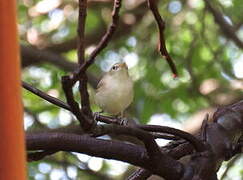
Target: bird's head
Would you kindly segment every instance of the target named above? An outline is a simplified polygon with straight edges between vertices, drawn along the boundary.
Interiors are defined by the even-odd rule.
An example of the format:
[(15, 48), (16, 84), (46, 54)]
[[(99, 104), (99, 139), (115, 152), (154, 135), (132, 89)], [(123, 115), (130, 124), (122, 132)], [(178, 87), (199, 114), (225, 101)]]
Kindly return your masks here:
[(123, 63), (117, 63), (112, 66), (110, 70), (110, 72), (117, 72), (122, 70), (126, 70), (127, 72), (128, 68), (125, 62)]
[(117, 63), (112, 66), (109, 72), (109, 74), (113, 75), (124, 74), (128, 75), (128, 68), (125, 62), (123, 63)]

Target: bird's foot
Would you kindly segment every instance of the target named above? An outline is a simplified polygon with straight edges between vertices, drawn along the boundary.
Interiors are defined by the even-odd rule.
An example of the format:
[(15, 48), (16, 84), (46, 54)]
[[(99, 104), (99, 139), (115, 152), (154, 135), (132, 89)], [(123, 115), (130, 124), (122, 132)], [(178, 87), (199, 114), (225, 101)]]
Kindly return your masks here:
[(124, 117), (119, 116), (118, 118), (117, 116), (118, 123), (119, 125), (126, 126), (128, 125), (128, 119)]

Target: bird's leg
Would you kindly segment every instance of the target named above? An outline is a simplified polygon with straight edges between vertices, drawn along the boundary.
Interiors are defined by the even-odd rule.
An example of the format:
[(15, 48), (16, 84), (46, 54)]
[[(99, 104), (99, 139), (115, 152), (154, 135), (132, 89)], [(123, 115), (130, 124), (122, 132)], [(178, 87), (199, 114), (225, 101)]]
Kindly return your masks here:
[(94, 120), (97, 121), (98, 117), (99, 119), (100, 114), (104, 112), (103, 110), (99, 112), (94, 112), (93, 116), (94, 114)]
[(127, 117), (126, 119), (124, 116), (124, 112), (122, 112), (124, 111), (120, 112), (120, 114), (115, 117), (120, 121), (118, 121), (119, 125), (127, 125), (128, 123)]

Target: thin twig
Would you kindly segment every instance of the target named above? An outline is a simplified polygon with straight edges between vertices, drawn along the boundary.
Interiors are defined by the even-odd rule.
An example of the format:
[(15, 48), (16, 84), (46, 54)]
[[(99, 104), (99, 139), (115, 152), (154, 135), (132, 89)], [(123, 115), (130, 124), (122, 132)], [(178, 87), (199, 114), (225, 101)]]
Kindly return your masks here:
[[(72, 88), (74, 84), (72, 80), (72, 76), (63, 76), (62, 79), (62, 87), (64, 91), (68, 105), (71, 107), (71, 110), (78, 120), (79, 120), (80, 124), (83, 129), (88, 131), (93, 126), (94, 122), (94, 121), (92, 117), (92, 112), (90, 107), (89, 96), (87, 89), (87, 77), (86, 72), (84, 72), (78, 77), (77, 77), (79, 81), (79, 88), (81, 96), (81, 101), (82, 109), (79, 108), (79, 104), (75, 101)], [(87, 0), (79, 0), (79, 10), (78, 31), (78, 59), (79, 67), (80, 67), (85, 64), (85, 60), (84, 53), (85, 49), (84, 38), (85, 24), (86, 14), (87, 4)]]
[(85, 62), (85, 25), (87, 12), (87, 0), (79, 0), (79, 12), (78, 25), (77, 29), (78, 35), (78, 42), (77, 46), (78, 54), (78, 64), (81, 65)]
[(116, 125), (102, 125), (100, 126), (104, 128), (102, 130), (107, 134), (127, 135), (134, 137), (135, 137), (144, 143), (145, 146), (147, 150), (149, 156), (152, 160), (155, 157), (163, 156), (162, 155), (159, 148), (159, 147), (155, 141), (153, 135), (143, 130), (136, 128), (129, 127)]
[(182, 131), (178, 129), (173, 128), (165, 126), (151, 125), (137, 125), (137, 127), (146, 131), (153, 132), (159, 132), (164, 133), (171, 134), (175, 136), (179, 137), (186, 140), (192, 144), (197, 152), (201, 152), (205, 150), (205, 145), (198, 139), (192, 135), (186, 132)]
[[(69, 87), (68, 82), (70, 82), (68, 76), (64, 76), (63, 79), (63, 87), (67, 100), (68, 104), (67, 104), (64, 102), (47, 94), (36, 88), (35, 88), (28, 84), (24, 82), (23, 83), (23, 87), (35, 94), (41, 97), (51, 103), (70, 111), (74, 113), (79, 121), (83, 123), (84, 119), (82, 114), (78, 106), (78, 104), (74, 99), (72, 91), (70, 91), (68, 87)], [(111, 117), (105, 116), (100, 115), (97, 119), (97, 120), (110, 124), (119, 124), (120, 121), (115, 118)], [(156, 138), (173, 139), (177, 139), (177, 137), (170, 136), (161, 134), (157, 134), (153, 137)], [(138, 127), (147, 131), (149, 129), (151, 129), (146, 125), (142, 126), (138, 126)], [(89, 126), (93, 123), (88, 120), (87, 126)], [(161, 132), (160, 130), (158, 131), (155, 130), (157, 129), (153, 129), (154, 132)], [(156, 126), (156, 128), (163, 128), (160, 126)], [(182, 138), (184, 138), (175, 134), (174, 134), (172, 134)], [(164, 130), (163, 132), (164, 133), (168, 133)], [(175, 131), (174, 132), (174, 133), (178, 132), (179, 130)], [(165, 129), (170, 127), (166, 127), (164, 129)], [(87, 116), (86, 119), (88, 119)]]
[[(205, 147), (203, 143), (198, 139), (192, 135), (186, 132), (173, 128), (165, 126), (151, 125), (142, 125), (136, 124), (138, 125), (134, 125), (134, 127), (147, 131), (152, 132), (164, 133), (174, 135), (174, 136), (163, 135), (159, 134), (160, 138), (169, 139), (176, 139), (181, 138), (186, 140), (192, 144), (197, 152), (201, 152), (205, 150)], [(99, 115), (97, 118), (98, 121), (104, 122), (110, 124), (119, 124), (120, 120), (117, 119), (112, 117), (105, 116)], [(156, 137), (157, 136), (153, 137), (156, 138)]]
[(96, 48), (91, 54), (87, 61), (81, 66), (78, 69), (73, 75), (72, 78), (73, 84), (77, 81), (79, 76), (84, 72), (85, 72), (90, 65), (94, 63), (96, 56), (107, 46), (111, 39), (118, 26), (119, 20), (119, 12), (121, 5), (121, 1), (123, 0), (115, 0), (114, 3), (112, 14), (112, 21), (104, 36), (102, 38), (98, 44)]
[(62, 87), (64, 91), (66, 98), (67, 102), (71, 109), (71, 111), (76, 117), (79, 121), (81, 126), (84, 130), (88, 130), (92, 127), (94, 123), (93, 119), (88, 117), (83, 113), (79, 107), (79, 104), (74, 100), (74, 96), (73, 94), (71, 81), (69, 76), (63, 76), (62, 79)]
[[(77, 46), (78, 54), (78, 61), (79, 67), (83, 65), (85, 62), (85, 26), (87, 10), (87, 0), (79, 0), (79, 11), (78, 26), (77, 30), (78, 34), (78, 42)], [(89, 95), (87, 85), (87, 81), (88, 81), (86, 72), (82, 72), (84, 73), (80, 74), (79, 85), (79, 90), (80, 92), (82, 109), (81, 110), (87, 115), (92, 116), (92, 112), (90, 106)]]
[(211, 12), (214, 17), (215, 21), (220, 27), (221, 31), (223, 32), (225, 36), (229, 38), (241, 49), (243, 49), (243, 42), (238, 38), (236, 34), (233, 26), (232, 26), (228, 23), (227, 22), (223, 16), (224, 15), (210, 4), (212, 3), (208, 0), (204, 0), (206, 5), (207, 10), (210, 12)]
[(159, 138), (167, 140), (178, 140), (182, 138), (175, 136), (162, 133), (151, 133), (155, 139), (159, 139)]
[(178, 76), (177, 70), (175, 65), (167, 50), (165, 43), (164, 33), (165, 27), (165, 23), (160, 14), (158, 10), (157, 5), (155, 0), (147, 0), (148, 4), (149, 7), (152, 12), (155, 19), (157, 23), (159, 31), (159, 40), (160, 38), (159, 45), (159, 50), (163, 58), (165, 58), (170, 67), (171, 71), (173, 72), (173, 76), (176, 77)]
[[(30, 88), (30, 91), (37, 95), (54, 104), (73, 112), (79, 120), (80, 122), (84, 123), (84, 119), (82, 114), (79, 108), (78, 103), (74, 101), (73, 93), (67, 89), (69, 87), (68, 82), (70, 82), (68, 76), (64, 76), (63, 79), (63, 88), (67, 99), (68, 105), (58, 99), (54, 98), (31, 86), (26, 83), (23, 82), (23, 86), (28, 88), (28, 91)], [(168, 127), (159, 126), (151, 125), (137, 125), (137, 127), (146, 131), (168, 133), (182, 138), (187, 140), (192, 143), (192, 144), (196, 149), (198, 152), (202, 151), (203, 147), (204, 147), (200, 141), (190, 134), (180, 130)], [(99, 116), (98, 119), (99, 120), (106, 123), (115, 123), (120, 122), (115, 119), (115, 118), (103, 116)], [(87, 121), (87, 126), (91, 126), (92, 122), (86, 117)]]
[(71, 109), (69, 105), (62, 101), (54, 97), (53, 97), (38, 89), (23, 81), (22, 80), (22, 84), (23, 88), (24, 88), (29, 91), (38, 96), (55, 105), (63, 108), (67, 110), (71, 111)]
[[(93, 119), (89, 117), (91, 117), (92, 116), (90, 108), (88, 92), (87, 91), (87, 77), (85, 73), (88, 67), (94, 62), (95, 58), (107, 45), (115, 31), (118, 24), (119, 16), (119, 10), (121, 6), (121, 0), (115, 0), (114, 5), (112, 16), (112, 22), (106, 33), (102, 38), (98, 45), (91, 55), (89, 59), (86, 61), (84, 61), (84, 32), (86, 12), (87, 4), (86, 6), (86, 3), (88, 2), (80, 0), (79, 4), (80, 8), (79, 21), (79, 26), (78, 30), (79, 38), (78, 52), (79, 58), (79, 67), (77, 72), (74, 72), (72, 76), (64, 76), (62, 80), (63, 88), (66, 96), (67, 102), (71, 107), (72, 111), (79, 120), (80, 115), (87, 116), (88, 114), (88, 117), (84, 117), (81, 119), (86, 119), (85, 122), (80, 121), (82, 127), (87, 130), (92, 127), (94, 123)], [(80, 85), (81, 97), (82, 101), (82, 110), (81, 112), (79, 108), (73, 97), (72, 88), (74, 84), (80, 78), (81, 78)], [(82, 10), (85, 11), (85, 12), (81, 12)]]

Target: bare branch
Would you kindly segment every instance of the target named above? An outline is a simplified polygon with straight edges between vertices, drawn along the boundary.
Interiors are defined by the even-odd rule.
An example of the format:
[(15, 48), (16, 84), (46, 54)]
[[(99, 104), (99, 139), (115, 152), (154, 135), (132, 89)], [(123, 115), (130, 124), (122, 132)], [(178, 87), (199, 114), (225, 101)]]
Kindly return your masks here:
[[(128, 24), (123, 21), (120, 21), (119, 24), (120, 30), (116, 30), (116, 36), (111, 37), (114, 40), (121, 39), (125, 37), (131, 33), (136, 25), (138, 25), (141, 19), (146, 15), (147, 11), (145, 4), (147, 2), (141, 1), (137, 1), (136, 4), (138, 4), (131, 9), (126, 9), (126, 13), (132, 13), (134, 16), (136, 21), (132, 24)], [(76, 48), (77, 46), (77, 37), (75, 37), (71, 39), (58, 44), (51, 44), (44, 48), (53, 52), (62, 53)], [(86, 32), (85, 39), (86, 48), (87, 47), (97, 43), (106, 32), (106, 25), (107, 24), (103, 23), (99, 25), (99, 30), (93, 30), (90, 32)], [(105, 5), (103, 0), (101, 5), (101, 3), (98, 3), (102, 1), (94, 1), (91, 6), (90, 1), (90, 0), (88, 2), (88, 8), (92, 8), (91, 9), (101, 13), (100, 9), (101, 11), (105, 6), (105, 8), (109, 8), (112, 1), (106, 2)]]
[[(79, 67), (83, 65), (85, 62), (85, 26), (86, 18), (87, 4), (87, 0), (79, 0), (79, 11), (78, 26), (77, 30), (78, 34), (78, 48), (77, 46), (78, 52), (78, 61)], [(82, 72), (84, 73), (80, 74), (79, 84), (79, 88), (81, 99), (82, 112), (91, 117), (92, 117), (92, 112), (90, 106), (89, 95), (87, 85), (87, 81), (88, 81), (86, 72)]]
[[(22, 67), (24, 67), (24, 68), (32, 65), (36, 65), (46, 63), (52, 64), (53, 65), (64, 70), (65, 71), (74, 71), (78, 66), (78, 64), (76, 63), (71, 62), (64, 57), (63, 56), (51, 51), (49, 51), (45, 49), (39, 49), (33, 46), (21, 45), (21, 55)], [(98, 83), (98, 78), (96, 77), (92, 74), (88, 72), (87, 71), (88, 81), (92, 87), (96, 87)]]
[(121, 5), (121, 1), (123, 0), (115, 0), (114, 3), (112, 14), (112, 22), (105, 34), (102, 38), (100, 42), (98, 44), (96, 48), (91, 54), (87, 61), (81, 66), (78, 69), (73, 75), (72, 80), (74, 84), (78, 79), (79, 76), (85, 72), (90, 65), (94, 63), (96, 56), (107, 46), (111, 39), (114, 33), (117, 28), (119, 21), (119, 12)]
[[(227, 160), (236, 154), (235, 153), (240, 153), (241, 148), (240, 142), (243, 135), (243, 130), (242, 132), (243, 124), (243, 101), (240, 101), (234, 104), (219, 108), (213, 115), (213, 122), (205, 125), (204, 126), (203, 132), (198, 134), (198, 138), (202, 133), (205, 139), (205, 144), (211, 147), (205, 151), (194, 156), (191, 160), (186, 166), (187, 167), (191, 166), (195, 170), (193, 176), (204, 177), (204, 179), (215, 176), (215, 173), (219, 167), (223, 160)], [(189, 153), (185, 151), (190, 151), (192, 154), (192, 146), (188, 143), (183, 143), (178, 145), (169, 147), (174, 150), (168, 153), (176, 159), (180, 158)], [(149, 171), (144, 169), (140, 169), (131, 175), (131, 179), (139, 179), (139, 177), (150, 176)], [(193, 179), (191, 175), (189, 175), (189, 179)], [(190, 168), (186, 171), (190, 172)], [(210, 164), (211, 167), (207, 166)]]
[(155, 157), (162, 156), (162, 155), (156, 142), (155, 141), (153, 136), (149, 133), (140, 129), (129, 127), (114, 125), (103, 125), (105, 126), (100, 126), (102, 135), (103, 134), (110, 134), (123, 135), (127, 135), (135, 137), (144, 143), (145, 146), (147, 150), (148, 154), (151, 159)]
[[(79, 87), (81, 98), (81, 104), (82, 106), (80, 110), (79, 105), (76, 101), (75, 101), (72, 90), (74, 83), (72, 83), (72, 80), (70, 76), (63, 76), (62, 79), (62, 85), (66, 98), (68, 104), (71, 108), (71, 110), (76, 117), (79, 121), (81, 126), (84, 130), (90, 130), (90, 128), (94, 125), (94, 121), (92, 117), (92, 112), (90, 107), (89, 96), (87, 88), (87, 77), (86, 72), (84, 72), (78, 77), (77, 81), (79, 78)], [(84, 38), (85, 24), (86, 16), (87, 0), (79, 0), (79, 10), (78, 31), (78, 59), (79, 67), (83, 65), (85, 62), (85, 58), (84, 53), (85, 49)]]
[[(118, 160), (125, 162), (148, 169), (155, 174), (165, 177), (169, 179), (179, 179), (183, 170), (180, 163), (176, 161), (169, 157), (164, 156), (165, 158), (163, 162), (159, 161), (152, 161), (148, 158), (149, 156), (146, 151), (146, 149), (140, 146), (124, 143), (118, 141), (106, 140), (92, 138), (86, 135), (81, 135), (61, 133), (43, 133), (39, 134), (38, 133), (34, 134), (26, 134), (27, 146), (27, 150), (56, 150), (76, 152), (84, 153), (88, 155), (109, 159), (113, 159)], [(170, 168), (172, 164), (173, 168)]]
[[(175, 136), (186, 140), (192, 144), (197, 152), (201, 152), (205, 150), (205, 147), (203, 143), (198, 139), (192, 135), (186, 132), (173, 128), (165, 126), (151, 125), (142, 125), (136, 124), (138, 125), (134, 125), (134, 127), (147, 131), (152, 132), (164, 133), (173, 135)], [(97, 117), (97, 120), (110, 124), (119, 124), (119, 120), (115, 118), (106, 116), (101, 116)], [(172, 137), (168, 137), (164, 136), (166, 138), (170, 138)], [(163, 138), (163, 135), (160, 136)]]
[(87, 5), (87, 0), (79, 0), (79, 9), (78, 26), (77, 30), (78, 34), (78, 61), (79, 65), (82, 65), (85, 61), (85, 29), (86, 16), (87, 12), (86, 13)]
[(169, 65), (174, 77), (177, 77), (178, 75), (176, 67), (174, 63), (167, 50), (165, 43), (164, 33), (165, 27), (165, 23), (161, 16), (160, 15), (158, 10), (157, 5), (155, 0), (147, 0), (148, 4), (149, 7), (153, 14), (158, 26), (159, 32), (159, 40), (160, 38), (159, 45), (159, 50), (163, 58), (165, 58), (167, 62)]
[[(77, 102), (74, 101), (74, 98), (72, 92), (68, 91), (66, 85), (67, 85), (69, 81), (68, 80), (64, 80), (65, 83), (63, 83), (65, 87), (63, 88), (65, 93), (66, 93), (68, 104), (67, 104), (60, 100), (56, 98), (52, 97), (38, 89), (33, 87), (27, 83), (23, 82), (23, 87), (37, 95), (50, 102), (58, 106), (70, 111), (74, 112), (77, 116), (80, 122), (84, 121), (84, 118), (80, 119), (82, 115), (79, 109)], [(193, 136), (187, 133), (173, 128), (167, 127), (148, 125), (137, 125), (138, 128), (148, 131), (153, 132), (159, 132), (172, 134), (177, 136), (188, 140), (195, 145), (196, 148), (199, 148), (200, 145), (196, 144), (198, 143)], [(110, 123), (119, 124), (117, 119), (111, 117), (103, 116), (99, 116), (98, 119), (105, 123), (112, 124)], [(154, 134), (153, 137), (156, 138), (174, 139), (175, 137), (170, 136), (162, 134)], [(70, 104), (72, 108), (73, 106), (73, 109), (70, 108)], [(69, 78), (68, 76), (65, 77)]]
[(24, 88), (29, 91), (38, 96), (53, 104), (57, 106), (65, 109), (71, 111), (71, 109), (69, 105), (68, 105), (64, 102), (56, 98), (49, 95), (38, 89), (23, 81), (22, 80), (22, 84), (23, 88)]
[(192, 135), (186, 132), (182, 131), (178, 129), (173, 128), (165, 126), (149, 125), (136, 125), (139, 126), (137, 127), (146, 131), (153, 132), (159, 132), (171, 134), (179, 137), (186, 140), (191, 143), (197, 152), (201, 152), (205, 150), (205, 145), (198, 139)]
[(62, 87), (64, 91), (66, 98), (67, 102), (71, 109), (71, 111), (76, 117), (79, 121), (81, 126), (84, 130), (88, 130), (92, 127), (94, 123), (93, 119), (88, 117), (83, 113), (79, 107), (79, 105), (74, 99), (72, 88), (73, 84), (72, 86), (70, 78), (69, 76), (63, 76), (62, 79)]
[(213, 14), (215, 21), (220, 27), (220, 29), (224, 35), (230, 39), (241, 49), (243, 49), (243, 43), (238, 37), (235, 32), (234, 28), (226, 22), (225, 18), (224, 18), (222, 13), (217, 10), (217, 9), (212, 6), (209, 0), (204, 0), (206, 5), (207, 10)]

